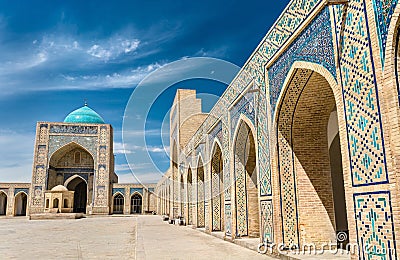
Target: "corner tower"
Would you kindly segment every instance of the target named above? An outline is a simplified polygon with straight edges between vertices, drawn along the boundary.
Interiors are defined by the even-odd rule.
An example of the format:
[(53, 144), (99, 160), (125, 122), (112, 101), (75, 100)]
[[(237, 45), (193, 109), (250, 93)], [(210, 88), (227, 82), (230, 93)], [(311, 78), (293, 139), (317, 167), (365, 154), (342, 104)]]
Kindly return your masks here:
[(63, 185), (69, 190), (74, 191), (74, 211), (89, 214), (110, 214), (112, 183), (117, 182), (117, 177), (114, 172), (113, 141), (113, 130), (111, 124), (106, 124), (101, 116), (86, 105), (69, 113), (63, 122), (37, 122), (36, 133), (30, 201), (29, 202), (30, 214), (41, 213), (45, 211), (44, 191), (49, 190), (58, 185)]

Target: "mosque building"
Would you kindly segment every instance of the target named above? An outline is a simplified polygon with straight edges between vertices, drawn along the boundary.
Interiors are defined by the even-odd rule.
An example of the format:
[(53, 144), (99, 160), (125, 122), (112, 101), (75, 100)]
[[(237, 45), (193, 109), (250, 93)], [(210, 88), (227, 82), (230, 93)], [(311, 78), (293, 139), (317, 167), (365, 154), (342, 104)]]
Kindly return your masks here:
[(86, 105), (69, 113), (62, 122), (38, 122), (36, 126), (36, 133), (31, 183), (0, 183), (0, 215), (11, 216), (19, 216), (37, 214), (47, 212), (67, 212), (82, 213), (90, 215), (123, 214), (141, 214), (155, 212), (155, 197), (154, 192), (155, 184), (118, 184), (118, 177), (114, 171), (113, 136), (113, 129), (111, 125), (106, 123), (98, 113)]

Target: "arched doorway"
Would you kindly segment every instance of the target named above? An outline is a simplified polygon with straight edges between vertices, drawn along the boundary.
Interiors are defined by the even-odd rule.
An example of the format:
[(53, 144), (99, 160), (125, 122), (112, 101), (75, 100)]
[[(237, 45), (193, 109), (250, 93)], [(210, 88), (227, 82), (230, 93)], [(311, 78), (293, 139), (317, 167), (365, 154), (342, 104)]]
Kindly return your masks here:
[(256, 158), (256, 150), (253, 132), (247, 123), (243, 120), (241, 120), (237, 129), (234, 150), (234, 165), (236, 192), (236, 232), (238, 237), (246, 236), (251, 237), (259, 237), (260, 232), (259, 231), (260, 226), (259, 223), (259, 210), (257, 181)]
[(27, 196), (24, 192), (20, 192), (15, 196), (14, 209), (14, 215), (17, 216), (26, 216), (27, 206)]
[(187, 180), (187, 188), (188, 204), (188, 223), (189, 225), (193, 225), (193, 212), (194, 206), (193, 197), (192, 172), (191, 168), (188, 169)]
[(277, 111), (278, 143), (278, 169), (280, 180), (281, 204), (281, 211), (283, 223), (283, 241), (286, 246), (301, 246), (305, 243), (313, 243), (318, 248), (328, 241), (335, 241), (337, 232), (345, 232), (348, 238), (348, 229), (343, 174), (342, 158), (335, 96), (328, 82), (321, 74), (305, 69), (298, 69), (292, 77), (285, 94)]
[(7, 211), (7, 196), (4, 192), (0, 192), (0, 215), (6, 215)]
[(224, 221), (224, 195), (223, 172), (223, 167), (222, 154), (219, 144), (215, 143), (211, 161), (211, 176), (212, 180), (211, 184), (212, 196), (212, 231), (222, 231), (224, 226), (223, 219)]
[(73, 191), (74, 191), (74, 205), (73, 212), (78, 213), (86, 213), (87, 201), (87, 185), (85, 180), (78, 176), (76, 176), (70, 181), (65, 183), (68, 185), (66, 186), (68, 190)]
[(124, 208), (124, 196), (122, 194), (118, 193), (114, 196), (113, 201), (113, 214), (123, 214)]
[(88, 201), (93, 197), (94, 160), (92, 154), (82, 146), (74, 142), (72, 142), (60, 148), (51, 155), (49, 163), (47, 189), (49, 190), (58, 185), (63, 185), (71, 191), (74, 191), (74, 207), (73, 212), (78, 213), (86, 213)]
[(200, 158), (198, 163), (197, 174), (197, 227), (201, 228), (205, 227), (205, 197), (204, 176), (204, 171), (203, 164), (201, 158)]
[(141, 214), (142, 212), (142, 196), (140, 194), (136, 193), (134, 193), (131, 197), (131, 214)]

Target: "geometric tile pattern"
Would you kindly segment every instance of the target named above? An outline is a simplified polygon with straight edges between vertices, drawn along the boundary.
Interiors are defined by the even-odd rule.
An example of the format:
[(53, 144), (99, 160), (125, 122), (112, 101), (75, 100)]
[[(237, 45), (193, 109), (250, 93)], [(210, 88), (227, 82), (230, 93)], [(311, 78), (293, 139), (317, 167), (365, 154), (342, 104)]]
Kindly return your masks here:
[[(229, 163), (230, 161), (229, 138), (229, 134), (228, 125), (229, 124), (225, 123), (223, 125), (222, 132), (223, 136), (222, 134), (223, 141), (221, 142), (222, 146), (222, 155), (223, 167), (222, 172), (223, 170), (224, 197), (225, 201), (230, 201), (231, 199), (231, 179)], [(226, 122), (227, 122), (227, 117), (226, 115), (224, 122)]]
[(331, 19), (330, 18), (329, 10), (326, 6), (311, 23), (279, 58), (268, 70), (269, 77), (270, 97), (272, 112), (275, 110), (276, 104), (281, 92), (284, 82), (291, 67), (294, 61), (307, 61), (322, 65), (336, 78), (336, 67), (334, 57), (333, 41), (327, 39), (332, 39)]
[(258, 148), (258, 160), (259, 174), (258, 178), (260, 187), (260, 196), (272, 195), (271, 175), (270, 160), (270, 142), (268, 126), (267, 111), (267, 105), (266, 94), (261, 90), (259, 94), (258, 103), (258, 107), (256, 107), (257, 128)]
[(375, 15), (376, 26), (378, 31), (378, 36), (380, 47), (380, 52), (382, 64), (382, 68), (384, 65), (385, 56), (385, 52), (387, 41), (387, 36), (389, 27), (393, 13), (398, 2), (398, 0), (372, 0), (373, 4)]
[(142, 195), (143, 197), (143, 188), (130, 188), (130, 195), (131, 195), (136, 192)]
[(267, 34), (264, 42), (261, 48), (261, 50), (266, 58), (270, 59), (274, 55), (293, 33), (309, 15), (313, 11), (315, 7), (321, 0), (296, 0), (290, 2), (288, 6), (282, 13), (282, 14), (275, 24)]
[(211, 172), (211, 176), (212, 182), (211, 180), (212, 200), (212, 231), (221, 231), (221, 218), (224, 218), (221, 215), (221, 205), (222, 201), (221, 199), (221, 195), (224, 191), (220, 188), (223, 187), (222, 172), (222, 163), (221, 150), (216, 143), (216, 148), (212, 159), (211, 166), (212, 171)]
[(187, 185), (188, 201), (189, 205), (188, 214), (188, 224), (191, 225), (193, 224), (193, 215), (194, 203), (193, 198), (195, 197), (193, 193), (194, 193), (194, 191), (192, 183), (192, 173), (190, 168), (189, 167), (187, 178)]
[(234, 138), (235, 128), (236, 130), (238, 120), (239, 120), (241, 114), (245, 115), (255, 126), (255, 114), (254, 93), (248, 93), (241, 97), (240, 99), (234, 106), (230, 111), (231, 127), (232, 138)]
[(242, 122), (241, 121), (235, 142), (234, 171), (235, 177), (236, 199), (236, 224), (237, 222), (236, 229), (237, 236), (248, 236), (247, 203), (246, 180), (247, 171), (246, 173), (245, 164), (246, 166), (245, 159), (246, 147), (249, 143), (248, 139), (250, 132), (250, 130), (246, 123)]
[(358, 244), (362, 250), (360, 253), (360, 259), (396, 259), (396, 241), (394, 237), (393, 215), (392, 213), (390, 191), (385, 192), (380, 192), (368, 193), (354, 194), (355, 217), (356, 219)]
[(296, 174), (294, 170), (294, 163), (292, 147), (292, 122), (296, 105), (298, 98), (303, 90), (312, 74), (311, 70), (297, 70), (294, 75), (290, 83), (286, 93), (284, 93), (283, 99), (278, 115), (278, 161), (281, 196), (281, 209), (283, 233), (283, 241), (287, 246), (298, 245), (299, 241), (298, 230), (296, 192)]
[(29, 189), (27, 188), (15, 188), (14, 191), (14, 195), (15, 195), (20, 192), (22, 192), (26, 194), (28, 197), (29, 192)]
[(202, 166), (197, 169), (197, 218), (198, 218), (197, 222), (197, 226), (200, 227), (205, 227), (205, 198), (204, 179), (204, 169)]
[(125, 193), (125, 188), (114, 188), (112, 189), (112, 193), (113, 197), (116, 193), (121, 193), (124, 197)]
[(209, 144), (212, 145), (216, 137), (221, 144), (222, 142), (222, 123), (220, 120), (218, 123), (212, 130), (209, 134)]
[(286, 245), (297, 245), (299, 242), (297, 211), (297, 191), (296, 174), (294, 164), (294, 159), (292, 139), (292, 124), (297, 101), (302, 92), (313, 73), (312, 71), (299, 69), (293, 77), (286, 94), (284, 102), (282, 105), (280, 113), (279, 122), (280, 134), (278, 142), (279, 148), (279, 167), (281, 187), (282, 207), (282, 213), (283, 225), (285, 234), (284, 239)]
[(273, 241), (273, 215), (272, 204), (272, 200), (261, 201), (261, 229), (263, 234), (262, 237), (264, 243), (272, 243)]
[(232, 225), (231, 227), (232, 219), (231, 204), (225, 204), (225, 233), (227, 236), (231, 236), (232, 234)]
[(343, 94), (346, 118), (346, 125), (349, 144), (349, 149), (351, 169), (353, 186), (358, 186), (373, 185), (388, 182), (383, 134), (381, 127), (382, 122), (381, 119), (374, 65), (372, 60), (371, 45), (369, 37), (368, 22), (365, 7), (365, 1), (351, 1), (348, 5), (346, 19), (344, 29), (341, 22), (344, 8), (336, 7), (335, 12), (336, 35), (340, 38), (340, 32), (343, 32), (343, 38), (341, 38), (342, 45), (340, 60), (340, 68)]

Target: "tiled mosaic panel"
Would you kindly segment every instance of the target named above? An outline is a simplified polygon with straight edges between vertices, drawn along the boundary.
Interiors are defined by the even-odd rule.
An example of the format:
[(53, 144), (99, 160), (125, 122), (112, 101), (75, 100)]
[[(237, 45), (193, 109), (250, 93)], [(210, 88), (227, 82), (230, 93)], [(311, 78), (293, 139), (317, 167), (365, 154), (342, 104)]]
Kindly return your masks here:
[(139, 194), (143, 195), (143, 188), (130, 188), (130, 195), (131, 195), (136, 192), (141, 193)]
[[(224, 197), (225, 201), (230, 201), (231, 199), (231, 187), (230, 164), (229, 166), (230, 160), (230, 153), (229, 146), (230, 142), (229, 135), (229, 131), (227, 123), (223, 124), (222, 134), (223, 140), (222, 145), (222, 149), (223, 171)], [(227, 122), (227, 116), (226, 114), (224, 122)]]
[(223, 192), (221, 189), (221, 185), (223, 185), (223, 182), (221, 182), (220, 177), (222, 175), (221, 170), (222, 172), (221, 165), (221, 151), (220, 149), (216, 149), (212, 160), (212, 166), (211, 164), (212, 169), (211, 176), (212, 180), (211, 184), (212, 194), (212, 229), (213, 231), (217, 231), (221, 230), (221, 192)]
[(125, 194), (125, 188), (113, 188), (112, 191), (113, 196), (117, 193), (119, 192), (120, 193), (124, 196)]
[[(205, 225), (205, 205), (204, 198), (205, 200), (204, 185), (204, 179), (202, 180), (201, 181), (198, 177), (197, 188), (198, 192), (197, 197), (197, 223), (198, 227), (204, 227)], [(200, 168), (198, 173), (199, 175), (202, 173), (200, 172), (202, 168)]]
[(222, 143), (222, 122), (220, 121), (213, 129), (209, 134), (209, 141), (210, 147), (212, 146), (215, 139), (217, 138), (220, 143)]
[(284, 82), (292, 65), (296, 61), (303, 61), (312, 62), (323, 66), (336, 78), (336, 67), (334, 57), (331, 23), (329, 9), (325, 8), (301, 34), (268, 70), (270, 93), (270, 100), (273, 114), (276, 107), (276, 103), (281, 93)]
[[(349, 142), (349, 151), (353, 186), (371, 185), (388, 182), (385, 153), (381, 125), (380, 111), (373, 63), (367, 22), (367, 17), (365, 11), (365, 1), (351, 1), (347, 7), (346, 25), (343, 29), (342, 47), (340, 61), (340, 68), (346, 118), (347, 133)], [(335, 7), (336, 32), (338, 37), (340, 37), (343, 8)]]
[(257, 126), (257, 137), (259, 145), (258, 148), (258, 159), (259, 174), (258, 178), (260, 187), (260, 195), (263, 196), (268, 195), (272, 195), (271, 182), (270, 156), (269, 145), (269, 138), (267, 114), (266, 84), (265, 81), (265, 65), (267, 60), (258, 50), (253, 56), (247, 64), (245, 69), (255, 80), (255, 84), (258, 91), (255, 105)]
[(262, 238), (264, 243), (272, 243), (273, 241), (273, 213), (272, 200), (268, 200), (266, 201), (262, 201), (260, 206), (261, 210), (261, 222)]
[(27, 188), (15, 188), (14, 191), (14, 195), (19, 194), (17, 193), (22, 192), (25, 193), (28, 197), (29, 193), (29, 189)]
[(249, 134), (248, 132), (249, 130), (243, 122), (240, 126), (236, 141), (235, 154), (234, 160), (235, 166), (234, 170), (235, 174), (236, 202), (236, 228), (237, 236), (247, 236), (248, 232), (247, 212), (246, 179), (246, 172), (244, 163), (245, 157), (245, 153), (246, 145), (248, 141), (247, 138)]
[(309, 15), (313, 11), (315, 7), (322, 0), (294, 0), (289, 3), (287, 8), (283, 12), (279, 20), (275, 24), (273, 28), (267, 33), (266, 39), (261, 48), (261, 50), (265, 56), (270, 60), (273, 56), (281, 47), (293, 33), (302, 23)]
[(193, 196), (193, 194), (192, 183), (188, 182), (187, 184), (188, 198), (189, 207), (188, 218), (188, 223), (189, 225), (193, 224), (193, 212), (192, 212), (194, 207)]
[[(77, 136), (50, 136), (49, 139), (49, 143), (48, 145), (49, 149), (48, 154), (48, 158), (56, 151), (60, 148), (72, 142), (74, 142), (80, 145), (90, 152), (93, 156), (97, 154), (97, 137)], [(96, 156), (94, 156), (94, 159), (96, 163)]]
[(185, 197), (186, 193), (185, 189), (181, 187), (181, 193), (180, 197), (181, 209), (180, 216), (184, 216), (185, 215), (186, 201)]
[(225, 215), (225, 233), (227, 236), (231, 236), (232, 234), (232, 219), (231, 204), (225, 204), (225, 211), (224, 209)]
[(209, 222), (210, 222), (209, 219), (209, 203), (210, 202), (206, 201), (204, 203), (204, 225), (206, 230), (209, 230), (210, 225)]
[(260, 191), (260, 196), (272, 195), (271, 177), (270, 158), (270, 154), (269, 145), (270, 141), (268, 132), (268, 128), (267, 109), (266, 107), (267, 101), (265, 97), (265, 93), (260, 93), (259, 97), (258, 106), (257, 120), (258, 124), (257, 123), (258, 155), (258, 162), (259, 176), (258, 176)]
[(46, 167), (49, 158), (47, 155), (49, 154), (48, 149), (48, 124), (40, 124), (36, 138), (38, 142), (36, 153), (37, 157), (35, 158), (34, 163), (32, 181), (32, 186), (35, 186), (34, 190), (30, 197), (31, 201), (31, 207), (30, 209), (31, 213), (37, 213), (43, 211), (44, 201), (43, 190), (45, 190), (47, 174)]
[(375, 14), (376, 25), (378, 32), (378, 36), (380, 47), (380, 53), (382, 62), (382, 66), (384, 65), (385, 55), (385, 50), (386, 48), (388, 31), (393, 13), (398, 2), (398, 0), (372, 0)]
[(299, 244), (298, 228), (296, 194), (296, 177), (295, 173), (291, 140), (291, 128), (292, 120), (296, 103), (302, 91), (312, 74), (311, 70), (298, 70), (296, 74), (294, 75), (287, 91), (285, 94), (278, 116), (278, 154), (280, 179), (281, 201), (281, 208), (283, 231), (283, 242), (288, 246)]
[[(231, 124), (231, 133), (235, 133), (236, 128), (241, 114), (245, 115), (252, 123), (254, 126), (255, 124), (255, 104), (254, 93), (249, 93), (245, 95), (244, 95), (235, 105), (230, 112)], [(234, 138), (234, 134), (232, 134), (232, 138)]]
[(360, 253), (360, 259), (396, 259), (396, 248), (394, 234), (393, 218), (391, 204), (391, 197), (389, 192), (378, 192), (376, 193), (372, 193), (354, 194), (354, 200), (356, 216), (357, 233), (358, 245), (363, 249)]

